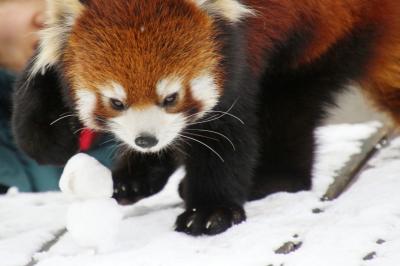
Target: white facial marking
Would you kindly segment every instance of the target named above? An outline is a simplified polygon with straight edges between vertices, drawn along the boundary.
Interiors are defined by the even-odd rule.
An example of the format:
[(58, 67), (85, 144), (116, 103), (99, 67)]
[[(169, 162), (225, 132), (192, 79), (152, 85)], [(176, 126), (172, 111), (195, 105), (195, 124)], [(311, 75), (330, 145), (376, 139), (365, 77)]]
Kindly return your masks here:
[(254, 15), (255, 13), (253, 10), (236, 0), (194, 0), (200, 7), (209, 13), (213, 15), (219, 15), (225, 18), (231, 22), (234, 23), (239, 21), (245, 17), (250, 15)]
[(89, 90), (83, 89), (76, 91), (77, 103), (77, 107), (80, 119), (84, 124), (86, 126), (90, 128), (95, 129), (97, 128), (96, 124), (93, 118), (93, 114), (95, 110), (97, 97), (95, 93)]
[(209, 0), (196, 0), (196, 3), (201, 6), (202, 5)]
[(123, 102), (126, 101), (127, 97), (127, 95), (125, 89), (124, 90), (123, 86), (116, 82), (111, 82), (110, 85), (104, 85), (99, 88), (103, 96), (104, 96), (110, 99), (115, 99), (119, 100)]
[[(142, 152), (156, 152), (166, 147), (177, 137), (179, 133), (185, 126), (185, 117), (181, 114), (170, 114), (166, 112), (161, 108), (157, 106), (153, 106), (145, 109), (139, 109), (131, 108), (124, 112), (118, 117), (111, 119), (111, 129), (117, 137), (135, 149)], [(144, 149), (136, 145), (135, 140), (138, 137), (144, 134), (153, 135), (158, 141), (157, 145), (148, 149)]]
[(162, 99), (172, 94), (176, 93), (180, 93), (180, 97), (184, 97), (181, 95), (183, 92), (182, 88), (183, 88), (181, 79), (177, 78), (166, 78), (159, 81), (156, 86), (156, 90), (158, 95), (159, 95), (160, 99)]
[(58, 62), (61, 56), (63, 48), (66, 42), (77, 17), (81, 14), (85, 7), (77, 0), (51, 0), (47, 1), (46, 21), (44, 29), (39, 32), (40, 37), (38, 53), (35, 58), (33, 66), (31, 70), (31, 77), (40, 72), (44, 73), (46, 68), (50, 67)]
[(191, 81), (191, 91), (194, 99), (200, 102), (203, 106), (203, 111), (208, 111), (212, 109), (218, 102), (220, 95), (216, 84), (214, 79), (211, 75), (207, 74), (206, 75), (200, 76), (196, 78)]

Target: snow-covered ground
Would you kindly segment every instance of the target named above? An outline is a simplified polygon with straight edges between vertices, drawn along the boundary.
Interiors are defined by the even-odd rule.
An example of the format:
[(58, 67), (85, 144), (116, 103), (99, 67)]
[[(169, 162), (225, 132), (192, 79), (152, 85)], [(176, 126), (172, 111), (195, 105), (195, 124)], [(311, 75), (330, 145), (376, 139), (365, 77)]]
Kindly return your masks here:
[[(395, 139), (389, 147), (384, 149), (370, 163), (370, 168), (363, 173), (354, 185), (338, 199), (331, 202), (322, 202), (320, 198), (332, 182), (336, 172), (355, 154), (360, 152), (361, 142), (377, 130), (378, 124), (371, 123), (360, 125), (349, 125), (329, 126), (318, 130), (320, 147), (315, 172), (313, 191), (293, 194), (279, 193), (259, 201), (248, 203), (246, 207), (248, 219), (245, 223), (241, 224), (218, 236), (196, 238), (174, 232), (173, 225), (177, 215), (183, 211), (183, 204), (176, 191), (178, 182), (184, 173), (182, 169), (173, 176), (165, 189), (159, 194), (130, 207), (124, 207), (124, 219), (121, 225), (115, 246), (100, 253), (90, 249), (79, 247), (69, 233), (64, 234), (48, 252), (36, 253), (65, 227), (68, 206), (72, 203), (72, 199), (58, 193), (36, 195), (28, 194), (13, 194), (0, 198), (0, 266), (36, 265), (41, 266), (151, 266), (155, 265), (188, 266), (221, 266), (225, 265), (256, 266), (362, 266), (400, 266), (400, 139)], [(290, 254), (275, 254), (277, 250), (287, 241), (299, 246), (298, 249)], [(363, 260), (368, 254), (373, 260)]]

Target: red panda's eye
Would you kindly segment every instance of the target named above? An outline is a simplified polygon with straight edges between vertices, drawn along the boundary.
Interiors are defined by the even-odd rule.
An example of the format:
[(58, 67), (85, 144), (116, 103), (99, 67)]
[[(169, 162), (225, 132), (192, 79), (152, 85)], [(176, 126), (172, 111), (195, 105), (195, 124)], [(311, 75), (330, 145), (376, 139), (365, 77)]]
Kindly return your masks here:
[(125, 107), (124, 103), (119, 100), (115, 99), (110, 99), (110, 104), (113, 109), (118, 111), (122, 111), (125, 110), (126, 107)]
[(165, 98), (162, 104), (164, 108), (165, 107), (170, 107), (176, 104), (178, 97), (178, 93), (174, 93), (170, 95)]

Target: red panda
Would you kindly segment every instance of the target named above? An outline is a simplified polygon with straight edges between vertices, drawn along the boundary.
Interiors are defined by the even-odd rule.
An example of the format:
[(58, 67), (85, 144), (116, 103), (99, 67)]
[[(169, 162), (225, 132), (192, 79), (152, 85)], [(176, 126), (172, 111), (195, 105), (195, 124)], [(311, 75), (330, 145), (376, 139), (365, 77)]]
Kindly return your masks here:
[[(335, 96), (352, 83), (358, 83), (378, 108), (391, 114), (395, 121), (400, 121), (400, 2), (391, 0), (159, 0), (86, 0), (49, 0), (47, 27), (41, 32), (41, 42), (37, 53), (16, 88), (13, 124), (17, 142), (31, 156), (45, 162), (63, 161), (75, 152), (77, 139), (71, 136), (71, 129), (82, 125), (98, 132), (110, 132), (134, 152), (121, 155), (114, 168), (115, 196), (120, 202), (134, 202), (161, 190), (172, 172), (181, 164), (186, 167), (186, 176), (178, 190), (185, 201), (186, 211), (176, 220), (176, 230), (193, 235), (216, 235), (245, 220), (244, 203), (280, 191), (294, 192), (310, 188), (315, 145), (314, 131), (326, 114), (326, 107), (335, 103)], [(66, 109), (76, 112), (56, 129), (45, 124)], [(25, 132), (33, 131), (37, 142)], [(57, 103), (49, 106), (44, 98)], [(44, 150), (55, 145), (58, 149)]]

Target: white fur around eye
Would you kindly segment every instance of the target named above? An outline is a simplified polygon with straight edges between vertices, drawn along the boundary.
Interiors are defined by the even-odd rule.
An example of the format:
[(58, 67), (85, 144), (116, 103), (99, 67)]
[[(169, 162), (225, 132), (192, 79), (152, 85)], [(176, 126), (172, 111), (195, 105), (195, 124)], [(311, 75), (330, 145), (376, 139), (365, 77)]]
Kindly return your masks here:
[(80, 120), (84, 123), (84, 125), (90, 128), (95, 129), (97, 128), (94, 118), (94, 113), (96, 106), (97, 98), (95, 93), (89, 90), (83, 89), (81, 89), (76, 92), (76, 100), (77, 106), (76, 106), (79, 116)]
[(214, 78), (208, 74), (206, 75), (200, 76), (196, 78), (191, 81), (191, 90), (193, 98), (201, 103), (203, 107), (201, 111), (208, 111), (212, 109), (218, 102), (220, 96), (218, 88)]
[(159, 81), (156, 86), (157, 95), (162, 99), (163, 99), (174, 93), (180, 93), (181, 98), (183, 92), (182, 88), (183, 88), (182, 82), (180, 78), (166, 78)]
[(116, 82), (110, 82), (110, 85), (104, 85), (98, 88), (100, 90), (102, 95), (108, 98), (116, 99), (122, 101), (122, 102), (126, 101), (127, 97), (127, 94), (123, 86), (120, 84)]
[(196, 4), (197, 4), (203, 9), (212, 15), (222, 16), (224, 18), (233, 23), (237, 22), (250, 15), (254, 15), (254, 11), (248, 7), (236, 0), (194, 0)]
[(85, 8), (79, 0), (48, 0), (47, 3), (46, 16), (46, 20), (44, 29), (40, 31), (39, 51), (34, 60), (34, 63), (31, 70), (31, 77), (40, 72), (45, 72), (46, 68), (51, 67), (59, 61), (63, 51), (63, 49), (77, 17), (82, 13)]

